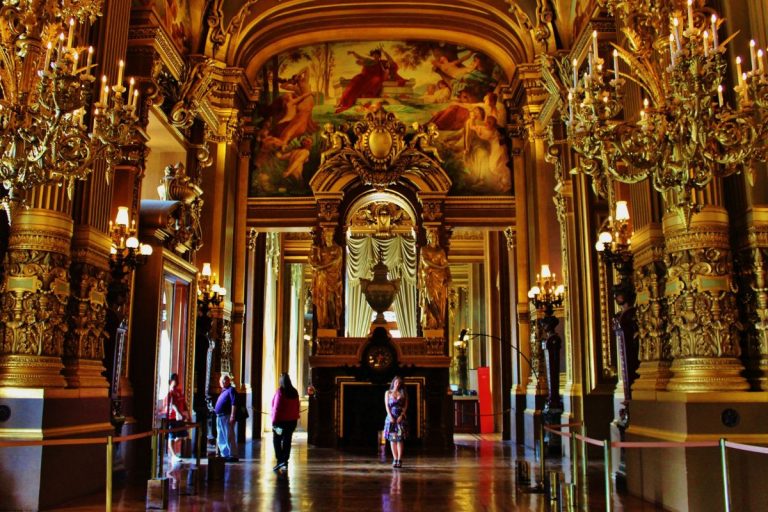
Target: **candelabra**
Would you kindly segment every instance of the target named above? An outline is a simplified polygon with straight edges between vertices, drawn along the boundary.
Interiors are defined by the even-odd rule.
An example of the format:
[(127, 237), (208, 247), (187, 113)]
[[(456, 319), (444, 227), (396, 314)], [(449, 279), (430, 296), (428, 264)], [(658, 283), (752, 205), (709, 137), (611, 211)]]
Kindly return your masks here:
[[(698, 0), (600, 0), (625, 28), (626, 48), (614, 44), (612, 72), (598, 53), (598, 33), (593, 31), (586, 72), (579, 76), (580, 62), (577, 58), (561, 67), (562, 80), (571, 85), (568, 92), (567, 132), (569, 141), (581, 157), (580, 170), (602, 182), (608, 176), (621, 182), (634, 183), (650, 178), (655, 188), (662, 193), (669, 209), (679, 212), (688, 226), (692, 214), (702, 207), (695, 202), (695, 191), (708, 185), (712, 179), (746, 171), (751, 179), (753, 163), (768, 160), (768, 80), (763, 63), (764, 53), (751, 41), (751, 71), (742, 72), (740, 57), (736, 61), (738, 79), (736, 106), (724, 100), (723, 90), (727, 67), (724, 55), (727, 41), (719, 42), (718, 31), (721, 21), (715, 12)], [(619, 120), (626, 78), (638, 84), (645, 97), (638, 119)], [(619, 58), (631, 68), (630, 75), (619, 72)]]
[(609, 267), (615, 268), (619, 276), (620, 282), (615, 285), (613, 289), (614, 297), (622, 296), (624, 301), (631, 303), (634, 295), (632, 283), (633, 259), (630, 240), (631, 234), (629, 213), (626, 201), (617, 201), (614, 215), (607, 220), (607, 229), (600, 232), (595, 247), (605, 264)]
[[(15, 207), (25, 205), (26, 192), (37, 186), (53, 182), (65, 183), (71, 199), (75, 181), (87, 178), (96, 160), (103, 159), (106, 163), (106, 177), (109, 182), (111, 171), (122, 157), (122, 147), (133, 141), (138, 93), (131, 78), (126, 100), (123, 82), (124, 63), (120, 60), (117, 83), (109, 88), (106, 75), (102, 76), (98, 103), (92, 104), (91, 99), (94, 83), (93, 47), (78, 46), (75, 40), (76, 24), (92, 21), (101, 14), (102, 0), (40, 2), (31, 0), (4, 2), (0, 16), (5, 27), (0, 33), (0, 83), (3, 93), (0, 102), (0, 178), (7, 194), (0, 202), (11, 220)], [(86, 113), (90, 119), (90, 129), (86, 123)]]
[(198, 305), (206, 316), (211, 306), (216, 306), (220, 305), (226, 295), (226, 289), (219, 286), (216, 280), (216, 275), (211, 273), (211, 268), (210, 263), (204, 263), (198, 279), (198, 286), (197, 295)]
[(531, 288), (528, 293), (529, 298), (537, 309), (543, 312), (545, 316), (552, 316), (554, 313), (554, 308), (561, 306), (564, 298), (564, 284), (557, 284), (555, 274), (551, 273), (549, 266), (545, 264), (541, 268), (541, 273), (536, 275), (536, 285)]
[(119, 280), (129, 272), (146, 262), (147, 257), (154, 251), (151, 245), (140, 243), (136, 235), (135, 220), (129, 222), (129, 208), (119, 205), (114, 223), (110, 221), (109, 233), (112, 240), (110, 255), (110, 264), (115, 280)]

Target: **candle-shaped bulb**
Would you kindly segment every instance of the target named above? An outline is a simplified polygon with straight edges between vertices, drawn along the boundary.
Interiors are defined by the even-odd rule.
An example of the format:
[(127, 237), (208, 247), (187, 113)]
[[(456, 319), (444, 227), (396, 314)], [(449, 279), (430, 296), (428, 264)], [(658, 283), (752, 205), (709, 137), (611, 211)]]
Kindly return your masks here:
[(649, 105), (649, 101), (648, 98), (644, 98), (643, 103), (644, 109), (647, 109)]
[(132, 76), (129, 80), (128, 101), (129, 102), (131, 102), (133, 94), (135, 84), (135, 80)]
[(614, 72), (614, 76), (615, 80), (619, 80), (619, 65), (618, 56), (619, 54), (617, 49), (614, 49), (612, 53), (613, 57)]
[(718, 93), (718, 104), (721, 108), (723, 105), (723, 87), (722, 85), (718, 85), (717, 89)]
[(123, 60), (121, 59), (118, 64), (118, 71), (117, 86), (122, 86), (123, 80), (123, 76), (125, 64)]
[(756, 61), (756, 43), (754, 39), (752, 39), (749, 43), (750, 49), (751, 67), (751, 71), (754, 72), (757, 70)]
[(737, 69), (736, 71), (739, 82), (739, 85), (741, 85), (742, 69), (742, 60), (740, 56), (737, 56), (735, 60)]
[(74, 34), (74, 30), (75, 22), (74, 18), (70, 18), (69, 23), (69, 28), (67, 42), (67, 49), (71, 49), (72, 47)]
[(62, 58), (63, 53), (62, 55), (64, 41), (65, 37), (63, 32), (59, 34), (59, 35), (57, 47), (57, 60)]
[(711, 26), (713, 38), (713, 46), (715, 51), (717, 51), (719, 45), (717, 29), (718, 23), (718, 19), (716, 14), (712, 14), (711, 19)]
[(94, 48), (91, 46), (89, 46), (88, 51), (86, 66), (86, 73), (90, 74), (89, 70), (91, 66), (94, 52)]
[(593, 48), (593, 52), (595, 57), (598, 57), (598, 46), (597, 41), (598, 37), (598, 33), (595, 29), (592, 34)]
[(139, 91), (138, 90), (134, 90), (132, 98), (131, 105), (135, 108), (137, 104), (139, 95)]
[(761, 49), (757, 51), (758, 65), (758, 67), (760, 75), (761, 75), (765, 74), (764, 61), (764, 53), (763, 49)]
[(688, 28), (690, 32), (693, 32), (694, 28), (693, 7), (693, 0), (687, 0), (687, 4), (688, 24)]
[(49, 41), (46, 46), (46, 50), (44, 68), (43, 67), (44, 73), (48, 71), (50, 67), (50, 63), (52, 48), (52, 43)]

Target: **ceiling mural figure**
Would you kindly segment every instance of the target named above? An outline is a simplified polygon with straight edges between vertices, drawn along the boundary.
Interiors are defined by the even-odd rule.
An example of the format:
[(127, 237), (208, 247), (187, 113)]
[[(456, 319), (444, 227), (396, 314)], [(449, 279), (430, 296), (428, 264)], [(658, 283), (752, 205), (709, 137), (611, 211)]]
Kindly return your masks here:
[(385, 109), (406, 124), (423, 127), (411, 142), (440, 162), (452, 181), (451, 195), (506, 195), (512, 192), (511, 172), (504, 133), (505, 113), (499, 94), (505, 78), (498, 65), (485, 54), (461, 45), (430, 41), (385, 41), (329, 43), (299, 48), (273, 56), (260, 70), (262, 94), (253, 116), (257, 134), (251, 172), (250, 196), (307, 196), (311, 194), (309, 183), (316, 171), (326, 161), (328, 149), (348, 145), (344, 138), (352, 126), (370, 114)]

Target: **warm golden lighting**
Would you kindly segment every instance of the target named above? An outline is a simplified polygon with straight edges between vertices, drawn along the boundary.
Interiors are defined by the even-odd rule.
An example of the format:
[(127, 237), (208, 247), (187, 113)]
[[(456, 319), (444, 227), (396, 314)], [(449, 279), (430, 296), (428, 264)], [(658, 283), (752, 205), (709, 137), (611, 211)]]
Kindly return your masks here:
[[(599, 53), (594, 32), (587, 59), (589, 64), (580, 78), (578, 64), (570, 70), (571, 60), (566, 61), (561, 69), (561, 81), (572, 85), (562, 91), (569, 110), (565, 115), (569, 143), (580, 154), (579, 169), (601, 182), (608, 178), (627, 183), (651, 179), (653, 186), (664, 195), (668, 209), (681, 213), (687, 226), (692, 214), (699, 210), (694, 192), (707, 186), (713, 179), (743, 172), (751, 176), (755, 162), (768, 160), (768, 139), (764, 120), (768, 114), (768, 88), (763, 61), (764, 53), (754, 40), (749, 43), (751, 70), (742, 70), (742, 58), (736, 58), (737, 100), (735, 106), (724, 101), (722, 88), (728, 74), (725, 45), (720, 44), (718, 30), (721, 23), (717, 16), (703, 17), (696, 3), (691, 0), (647, 3), (640, 0), (605, 0), (604, 4), (625, 29), (626, 46), (613, 45), (613, 71), (609, 71)], [(638, 118), (622, 117), (625, 77), (640, 85), (645, 97)], [(630, 74), (619, 75), (618, 57), (627, 63)], [(626, 218), (617, 216), (622, 223)]]
[(152, 247), (146, 244), (142, 244), (136, 236), (137, 232), (135, 222), (130, 219), (129, 207), (118, 206), (114, 223), (110, 220), (109, 233), (112, 243), (110, 253), (110, 265), (114, 274), (119, 278), (128, 272), (145, 263), (146, 257), (152, 254)]
[(11, 29), (0, 32), (0, 57), (4, 63), (0, 70), (0, 87), (3, 93), (0, 103), (0, 147), (5, 148), (0, 166), (0, 180), (8, 193), (0, 199), (0, 203), (11, 220), (16, 207), (25, 205), (27, 192), (40, 185), (56, 182), (64, 183), (71, 200), (75, 181), (87, 178), (97, 160), (104, 160), (106, 176), (108, 183), (113, 169), (122, 160), (122, 148), (134, 141), (134, 128), (138, 118), (128, 99), (124, 98), (121, 87), (113, 87), (113, 94), (101, 93), (99, 102), (93, 103), (91, 97), (95, 78), (92, 74), (93, 47), (78, 44), (78, 24), (81, 20), (94, 19), (101, 14), (102, 0), (84, 0), (80, 2), (48, 2), (42, 10), (31, 0), (20, 0), (4, 6), (3, 20), (18, 20)]
[(541, 274), (537, 274), (536, 279), (536, 284), (528, 291), (528, 296), (534, 304), (537, 309), (541, 309), (545, 315), (552, 315), (555, 307), (559, 307), (563, 302), (565, 290), (564, 285), (557, 283), (555, 274), (551, 272), (547, 264), (541, 265)]
[(198, 302), (201, 308), (207, 310), (211, 305), (216, 306), (222, 302), (226, 294), (226, 289), (220, 286), (217, 281), (215, 273), (212, 273), (211, 264), (208, 262), (204, 262), (198, 280)]
[(117, 208), (117, 212), (115, 220), (115, 224), (118, 226), (122, 226), (127, 227), (129, 223), (129, 211), (128, 207), (120, 206)]

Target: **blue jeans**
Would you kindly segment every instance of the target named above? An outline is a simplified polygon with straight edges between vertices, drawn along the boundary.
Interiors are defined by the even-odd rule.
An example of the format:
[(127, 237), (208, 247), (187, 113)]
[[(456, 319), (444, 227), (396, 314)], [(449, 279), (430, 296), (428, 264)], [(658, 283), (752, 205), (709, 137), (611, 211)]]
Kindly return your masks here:
[(229, 421), (230, 417), (229, 413), (224, 415), (217, 415), (217, 444), (221, 457), (230, 457), (235, 456), (236, 444), (236, 440), (234, 432), (234, 426)]

